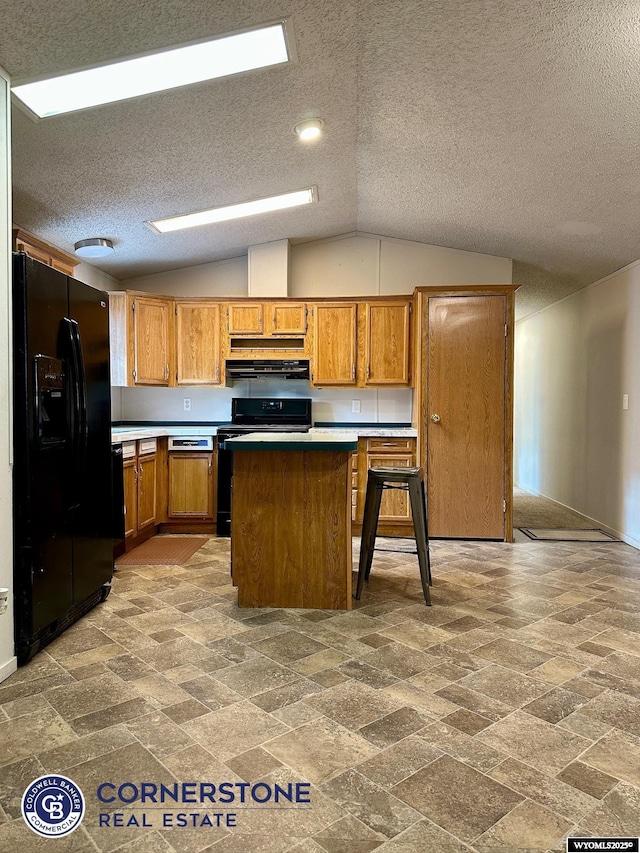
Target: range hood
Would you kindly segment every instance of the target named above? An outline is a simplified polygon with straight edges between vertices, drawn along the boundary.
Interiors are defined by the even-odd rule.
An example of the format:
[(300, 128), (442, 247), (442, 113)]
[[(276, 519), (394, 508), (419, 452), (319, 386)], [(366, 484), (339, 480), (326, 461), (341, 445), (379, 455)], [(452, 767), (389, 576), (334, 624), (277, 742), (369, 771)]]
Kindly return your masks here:
[(267, 378), (290, 379), (310, 379), (309, 360), (299, 359), (262, 359), (258, 360), (248, 359), (241, 360), (226, 360), (226, 380), (231, 381), (238, 379), (260, 379)]

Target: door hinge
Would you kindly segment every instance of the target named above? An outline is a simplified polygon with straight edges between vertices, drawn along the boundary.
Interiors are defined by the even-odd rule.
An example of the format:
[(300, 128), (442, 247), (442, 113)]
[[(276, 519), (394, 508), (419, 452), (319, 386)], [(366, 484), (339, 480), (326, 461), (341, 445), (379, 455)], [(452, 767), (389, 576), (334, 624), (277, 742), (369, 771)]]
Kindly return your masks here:
[(135, 300), (132, 301), (131, 310), (134, 311), (135, 311)]
[(506, 512), (506, 500), (503, 500), (503, 512)]
[(411, 303), (409, 303), (409, 313), (412, 314), (413, 312), (413, 304)]
[(508, 328), (507, 324), (505, 324), (504, 329), (504, 333), (506, 338), (508, 334)]
[(136, 370), (133, 370), (132, 373), (133, 380), (136, 381), (137, 379), (137, 374)]

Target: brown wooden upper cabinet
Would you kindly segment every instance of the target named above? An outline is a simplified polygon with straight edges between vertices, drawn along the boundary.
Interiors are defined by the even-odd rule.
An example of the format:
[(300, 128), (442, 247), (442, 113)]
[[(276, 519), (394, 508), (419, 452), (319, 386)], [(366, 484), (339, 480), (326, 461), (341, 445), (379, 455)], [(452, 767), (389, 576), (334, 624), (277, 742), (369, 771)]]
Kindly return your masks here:
[(174, 384), (173, 378), (175, 373), (173, 346), (174, 341), (173, 302), (170, 298), (124, 292), (109, 292), (110, 321), (111, 385), (138, 386), (168, 386)]
[(265, 333), (265, 303), (245, 301), (247, 302), (231, 303), (227, 306), (227, 326), (229, 335), (261, 335)]
[(307, 326), (306, 315), (306, 304), (286, 301), (270, 302), (247, 302), (230, 303), (227, 307), (227, 328), (229, 336), (235, 336), (248, 335), (252, 336), (305, 335)]
[(221, 385), (220, 316), (220, 304), (211, 302), (185, 302), (177, 301), (175, 306), (176, 326), (177, 385)]
[(366, 331), (365, 358), (366, 362), (365, 385), (386, 385), (401, 386), (410, 384), (410, 332), (412, 303), (406, 299), (392, 302), (365, 303), (366, 321)]
[(45, 264), (69, 276), (74, 276), (74, 268), (79, 264), (78, 260), (23, 230), (16, 227), (13, 231), (13, 250), (19, 252), (24, 252), (32, 258)]
[(317, 386), (355, 386), (357, 382), (356, 368), (357, 348), (357, 302), (337, 302), (335, 303), (316, 303), (313, 307), (313, 321), (314, 341), (312, 375), (311, 384)]

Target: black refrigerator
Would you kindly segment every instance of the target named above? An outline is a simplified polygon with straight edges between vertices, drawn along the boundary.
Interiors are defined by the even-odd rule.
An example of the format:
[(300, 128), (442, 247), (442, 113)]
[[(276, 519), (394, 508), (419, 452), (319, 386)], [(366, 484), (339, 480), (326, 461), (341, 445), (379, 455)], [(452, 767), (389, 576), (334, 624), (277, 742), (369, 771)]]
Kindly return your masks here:
[(16, 653), (19, 663), (25, 663), (41, 648), (108, 595), (113, 572), (111, 428), (108, 307), (107, 294), (75, 280), (20, 253), (13, 254), (13, 340), (14, 462), (13, 471), (14, 541), (14, 587), (16, 630)]

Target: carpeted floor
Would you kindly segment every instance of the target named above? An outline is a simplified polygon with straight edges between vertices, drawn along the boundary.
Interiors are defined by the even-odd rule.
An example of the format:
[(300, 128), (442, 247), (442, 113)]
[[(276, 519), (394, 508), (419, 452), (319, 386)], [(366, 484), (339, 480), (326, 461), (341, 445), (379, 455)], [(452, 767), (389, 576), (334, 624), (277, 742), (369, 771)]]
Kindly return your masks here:
[(547, 498), (534, 495), (516, 487), (514, 491), (513, 510), (513, 528), (546, 528), (591, 529), (597, 526), (592, 520), (557, 503)]

